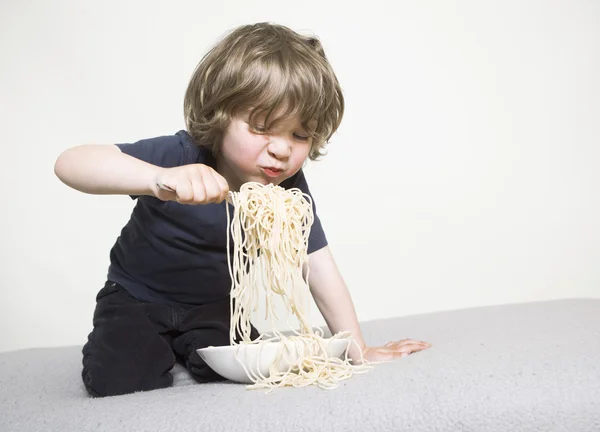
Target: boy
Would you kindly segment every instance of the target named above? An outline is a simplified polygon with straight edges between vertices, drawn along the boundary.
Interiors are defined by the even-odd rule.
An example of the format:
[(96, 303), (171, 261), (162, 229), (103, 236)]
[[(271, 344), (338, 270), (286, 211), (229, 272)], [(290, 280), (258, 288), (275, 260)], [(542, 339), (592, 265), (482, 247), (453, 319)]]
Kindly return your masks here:
[[(83, 349), (83, 382), (92, 396), (116, 395), (171, 386), (173, 379), (169, 371), (177, 360), (182, 362), (199, 383), (222, 379), (201, 360), (195, 350), (211, 345), (229, 345), (229, 293), (231, 285), (226, 256), (226, 197), (229, 190), (237, 191), (244, 182), (274, 183), (286, 188), (295, 187), (310, 195), (309, 189), (301, 168), (308, 158), (315, 161), (341, 122), (344, 106), (342, 90), (317, 38), (302, 36), (281, 25), (259, 23), (234, 29), (207, 53), (195, 70), (185, 95), (184, 108), (187, 130), (130, 144), (77, 146), (62, 153), (56, 162), (55, 173), (66, 184), (82, 192), (94, 194), (126, 194), (137, 200), (131, 216), (111, 251), (107, 282), (98, 294), (92, 330)], [(391, 342), (383, 347), (367, 347), (364, 342), (350, 295), (332, 257), (319, 219), (316, 213), (308, 244), (311, 293), (331, 332), (351, 331), (360, 348), (352, 347), (351, 359), (388, 360), (428, 348), (430, 344), (411, 340)], [(259, 336), (254, 328), (252, 338)]]

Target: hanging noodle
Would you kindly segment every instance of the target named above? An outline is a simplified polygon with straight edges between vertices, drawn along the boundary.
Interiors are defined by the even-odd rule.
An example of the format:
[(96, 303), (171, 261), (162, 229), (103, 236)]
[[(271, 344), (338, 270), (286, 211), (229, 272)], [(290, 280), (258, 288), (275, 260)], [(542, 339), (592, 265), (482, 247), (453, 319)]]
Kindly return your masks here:
[[(308, 239), (314, 218), (311, 198), (296, 188), (287, 190), (279, 186), (251, 182), (243, 184), (239, 192), (230, 192), (229, 197), (234, 207), (233, 218), (227, 208), (228, 231), (227, 236), (228, 265), (232, 283), (230, 304), (231, 310), (230, 344), (239, 346), (253, 344), (264, 345), (271, 342), (280, 342), (280, 348), (267, 376), (263, 376), (256, 365), (256, 373), (248, 369), (236, 355), (253, 384), (247, 388), (274, 388), (287, 386), (304, 387), (313, 384), (325, 389), (332, 389), (338, 386), (339, 381), (349, 378), (355, 373), (365, 372), (371, 365), (363, 358), (360, 364), (352, 364), (348, 354), (351, 343), (356, 343), (351, 337), (350, 332), (339, 332), (329, 339), (323, 338), (323, 331), (318, 328), (314, 329), (308, 322), (309, 302), (308, 271)], [(265, 339), (264, 334), (252, 341), (251, 334), (250, 314), (258, 309), (260, 294), (264, 294), (266, 316), (270, 321), (274, 336)], [(276, 329), (275, 319), (279, 319), (275, 310), (275, 302), (277, 298), (281, 299), (286, 309), (286, 320), (294, 334), (288, 337)], [(349, 341), (344, 354), (344, 359), (327, 355), (326, 347), (331, 339), (344, 339)], [(300, 324), (299, 330), (293, 329), (289, 319), (293, 315)], [(285, 372), (279, 370), (281, 361), (289, 366)], [(234, 251), (230, 253), (230, 230)], [(292, 355), (297, 350), (297, 357)]]

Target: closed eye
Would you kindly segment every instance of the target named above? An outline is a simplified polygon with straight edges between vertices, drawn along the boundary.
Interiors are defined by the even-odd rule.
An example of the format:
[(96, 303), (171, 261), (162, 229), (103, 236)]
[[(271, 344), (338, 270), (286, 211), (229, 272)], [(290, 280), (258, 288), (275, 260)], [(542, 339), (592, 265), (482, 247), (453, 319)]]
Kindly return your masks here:
[[(256, 125), (251, 125), (249, 124), (251, 131), (258, 134), (264, 134), (268, 132), (264, 126)], [(294, 140), (295, 139), (299, 141), (305, 142), (309, 141), (310, 137), (311, 136), (306, 136), (295, 133), (293, 133)]]
[(299, 135), (295, 133), (293, 135), (295, 139), (299, 140), (300, 141), (308, 141), (310, 137), (309, 136), (305, 136)]

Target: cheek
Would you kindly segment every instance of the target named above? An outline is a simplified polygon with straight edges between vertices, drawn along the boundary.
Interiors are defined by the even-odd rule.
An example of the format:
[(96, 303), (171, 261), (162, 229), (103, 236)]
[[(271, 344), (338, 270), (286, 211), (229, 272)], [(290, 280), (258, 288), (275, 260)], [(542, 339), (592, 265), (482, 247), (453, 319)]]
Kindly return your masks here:
[(301, 167), (304, 163), (308, 157), (310, 150), (311, 146), (307, 146), (299, 149), (295, 152), (294, 153), (292, 157), (293, 158), (293, 162), (292, 163), (296, 166)]
[(227, 153), (230, 159), (237, 161), (246, 161), (255, 158), (260, 152), (263, 146), (262, 140), (264, 140), (264, 138), (239, 129), (236, 133), (231, 134), (227, 143)]
[(251, 134), (246, 134), (241, 140), (240, 144), (238, 148), (239, 155), (237, 156), (241, 159), (247, 159), (256, 160), (260, 155), (263, 151), (266, 145), (264, 137)]

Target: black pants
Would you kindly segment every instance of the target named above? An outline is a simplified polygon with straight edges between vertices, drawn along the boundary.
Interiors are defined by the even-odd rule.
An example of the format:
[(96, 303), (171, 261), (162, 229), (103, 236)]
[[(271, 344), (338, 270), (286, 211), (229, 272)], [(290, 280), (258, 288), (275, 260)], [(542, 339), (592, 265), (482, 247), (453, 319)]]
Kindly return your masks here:
[[(82, 377), (86, 388), (92, 396), (111, 396), (172, 386), (173, 378), (169, 371), (177, 360), (185, 365), (197, 382), (219, 381), (224, 379), (208, 367), (195, 350), (200, 348), (230, 344), (230, 309), (229, 300), (195, 307), (180, 307), (144, 302), (135, 299), (123, 288), (117, 284), (109, 281), (97, 295), (97, 302), (93, 320), (93, 328), (83, 349), (83, 364)], [(258, 331), (252, 326), (252, 339), (258, 337)]]

